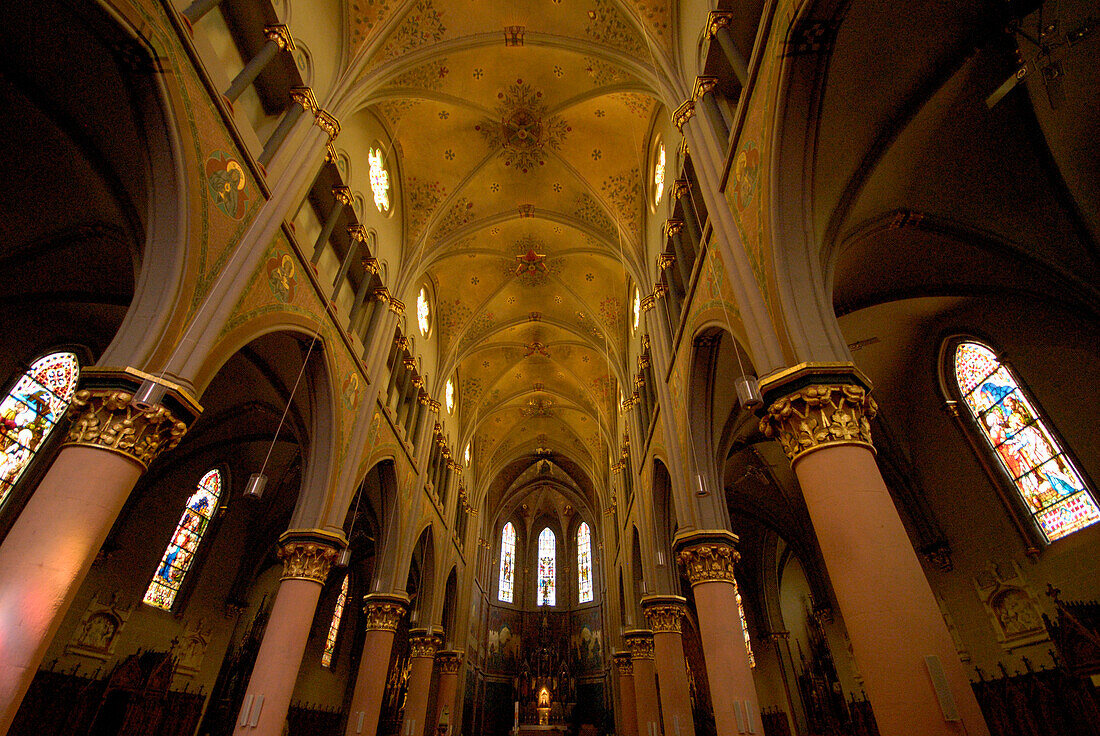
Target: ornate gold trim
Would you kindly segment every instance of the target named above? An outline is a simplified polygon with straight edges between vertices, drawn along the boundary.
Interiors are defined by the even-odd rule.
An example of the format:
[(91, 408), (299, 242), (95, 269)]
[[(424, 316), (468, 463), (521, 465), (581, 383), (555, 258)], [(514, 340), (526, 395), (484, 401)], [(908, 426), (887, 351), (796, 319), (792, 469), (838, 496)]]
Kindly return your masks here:
[(350, 206), (352, 203), (352, 191), (349, 186), (341, 185), (333, 187), (332, 192), (335, 199), (340, 203), (346, 206)]
[(659, 271), (663, 271), (674, 265), (676, 258), (674, 254), (670, 253), (662, 253), (657, 256), (656, 264)]
[(686, 613), (686, 599), (680, 596), (672, 595), (649, 595), (641, 598), (641, 607), (649, 625), (654, 634), (667, 633), (681, 633), (681, 621)]
[(318, 108), (317, 101), (311, 88), (307, 86), (296, 86), (290, 88), (289, 96), (292, 102), (299, 105), (306, 111), (314, 114)]
[(372, 593), (364, 596), (363, 609), (366, 630), (384, 631), (395, 632), (408, 607), (410, 600), (406, 594), (400, 593)]
[(685, 570), (692, 585), (709, 582), (724, 582), (735, 583), (735, 564), (741, 558), (735, 547), (739, 537), (726, 530), (695, 530), (680, 534), (674, 539), (673, 546), (677, 551), (677, 560)]
[(718, 83), (718, 77), (714, 76), (697, 76), (693, 88), (692, 97), (694, 101), (697, 101), (716, 87)]
[(283, 563), (283, 573), (280, 580), (296, 579), (307, 580), (323, 584), (340, 551), (347, 546), (347, 541), (343, 534), (320, 529), (291, 529), (280, 535), (277, 556)]
[(288, 26), (284, 24), (267, 25), (263, 30), (264, 34), (268, 41), (273, 42), (282, 50), (288, 50), (292, 51), (296, 50), (290, 30)]
[(690, 185), (686, 179), (678, 179), (674, 181), (670, 191), (673, 197), (677, 200), (681, 199), (682, 197), (690, 192)]
[(731, 11), (710, 11), (708, 17), (707, 30), (708, 36), (712, 38), (721, 30), (730, 26), (735, 14)]
[(768, 377), (760, 383), (770, 407), (759, 425), (766, 437), (778, 439), (792, 463), (806, 454), (824, 447), (847, 444), (865, 447), (874, 452), (869, 421), (877, 414), (877, 404), (870, 395), (870, 381), (854, 366), (847, 363), (804, 363)]
[(612, 657), (620, 677), (633, 677), (633, 665), (630, 652), (617, 652)]
[(328, 135), (330, 143), (337, 137), (340, 131), (340, 123), (331, 113), (319, 108), (314, 111), (314, 123)]
[(663, 234), (667, 237), (673, 237), (680, 233), (684, 226), (684, 221), (680, 218), (667, 218), (663, 225)]
[(624, 632), (623, 636), (626, 644), (630, 650), (630, 654), (632, 661), (641, 660), (654, 660), (653, 639), (653, 632), (649, 630), (644, 630), (636, 629)]

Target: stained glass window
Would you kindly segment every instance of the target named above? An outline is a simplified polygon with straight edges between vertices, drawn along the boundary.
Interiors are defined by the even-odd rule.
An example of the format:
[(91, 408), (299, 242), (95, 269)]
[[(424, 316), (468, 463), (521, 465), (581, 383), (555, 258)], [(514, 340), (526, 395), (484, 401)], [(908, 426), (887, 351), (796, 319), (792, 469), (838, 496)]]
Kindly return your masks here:
[(515, 570), (515, 556), (516, 536), (513, 524), (509, 521), (502, 530), (498, 599), (504, 602), (513, 602), (513, 597)]
[(333, 616), (331, 620), (321, 661), (322, 666), (326, 667), (330, 667), (333, 659), (339, 628), (347, 597), (349, 576), (345, 575), (342, 582), (341, 588), (336, 601)]
[(633, 304), (633, 329), (636, 333), (640, 323), (641, 303), (640, 292), (636, 286)]
[(556, 552), (556, 538), (554, 534), (549, 528), (545, 528), (540, 534), (538, 540), (537, 606), (556, 606), (556, 578), (555, 574)]
[(188, 500), (182, 515), (143, 599), (144, 603), (166, 610), (171, 610), (184, 579), (193, 562), (194, 558), (210, 520), (218, 506), (222, 487), (222, 474), (216, 469), (208, 472), (200, 480), (195, 491)]
[(368, 153), (369, 173), (370, 182), (375, 204), (379, 212), (386, 213), (390, 207), (390, 198), (389, 194), (390, 188), (389, 175), (385, 166), (381, 149), (370, 149)]
[(1048, 428), (1039, 411), (1023, 393), (1010, 369), (1001, 363), (989, 347), (974, 342), (962, 342), (955, 348), (954, 373), (965, 404), (997, 457), (1002, 468), (1007, 472), (1046, 540), (1052, 542), (1099, 521), (1100, 510), (1077, 469)]
[(653, 177), (654, 189), (654, 204), (659, 203), (663, 194), (665, 182), (665, 178), (666, 158), (664, 144), (662, 143), (659, 147), (654, 169)]
[(750, 668), (754, 668), (756, 665), (755, 657), (752, 648), (750, 639), (742, 600), (736, 580), (734, 583), (735, 591), (735, 596), (746, 650), (748, 657)]
[(445, 386), (445, 401), (448, 414), (453, 414), (455, 403), (455, 393), (454, 384), (452, 379), (448, 379)]
[(582, 522), (578, 528), (577, 533), (578, 586), (578, 597), (580, 603), (592, 602), (593, 598), (591, 551), (591, 540), (590, 529), (586, 522)]
[(426, 337), (429, 331), (431, 311), (426, 288), (422, 288), (417, 299), (417, 315), (418, 325), (422, 335)]
[(0, 505), (2, 505), (40, 447), (64, 413), (75, 391), (80, 366), (75, 355), (69, 352), (56, 352), (34, 362), (0, 404)]
[(465, 448), (464, 455), (464, 464), (467, 468), (470, 466), (471, 456), (471, 447), (469, 443)]

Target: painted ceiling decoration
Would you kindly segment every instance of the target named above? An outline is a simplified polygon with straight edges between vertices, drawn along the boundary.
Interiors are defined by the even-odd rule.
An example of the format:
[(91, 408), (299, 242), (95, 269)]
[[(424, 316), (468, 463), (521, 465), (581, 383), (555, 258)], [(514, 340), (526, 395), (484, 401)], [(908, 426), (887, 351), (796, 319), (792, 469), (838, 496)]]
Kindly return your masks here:
[(350, 46), (364, 70), (358, 98), (386, 124), (391, 140), (383, 145), (391, 205), (403, 218), (406, 271), (396, 278), (396, 288), (418, 294), (426, 282), (424, 330), (437, 344), (440, 358), (433, 375), (451, 377), (447, 393), (456, 413), (448, 420), (460, 446), (470, 446), (477, 478), (519, 462), (517, 473), (545, 458), (573, 486), (606, 479), (619, 452), (618, 399), (630, 377), (627, 342), (637, 335), (637, 283), (647, 292), (642, 232), (649, 200), (665, 184), (654, 168), (653, 126), (667, 123), (668, 111), (659, 106), (652, 88), (656, 58), (671, 58), (675, 38), (670, 0), (524, 0), (514, 3), (448, 3), (437, 0), (355, 0), (347, 4)]

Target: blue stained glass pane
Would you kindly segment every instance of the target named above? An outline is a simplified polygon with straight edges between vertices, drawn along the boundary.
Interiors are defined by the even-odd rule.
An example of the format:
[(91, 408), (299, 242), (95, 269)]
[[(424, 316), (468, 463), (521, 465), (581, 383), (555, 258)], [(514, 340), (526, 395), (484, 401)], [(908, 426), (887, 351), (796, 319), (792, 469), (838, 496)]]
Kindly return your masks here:
[(196, 489), (187, 502), (180, 519), (143, 599), (144, 603), (170, 611), (180, 587), (192, 563), (209, 521), (218, 505), (222, 484), (222, 478), (219, 470), (210, 470), (198, 483)]
[(582, 522), (578, 528), (577, 533), (578, 579), (579, 603), (591, 602), (593, 598), (590, 527), (586, 523)]
[(555, 573), (556, 553), (556, 538), (554, 534), (548, 527), (539, 534), (538, 542), (537, 606), (556, 606), (556, 577)]
[(514, 588), (515, 554), (515, 545), (516, 541), (514, 527), (510, 521), (504, 527), (502, 531), (500, 566), (498, 590), (498, 600), (505, 602), (513, 602)]

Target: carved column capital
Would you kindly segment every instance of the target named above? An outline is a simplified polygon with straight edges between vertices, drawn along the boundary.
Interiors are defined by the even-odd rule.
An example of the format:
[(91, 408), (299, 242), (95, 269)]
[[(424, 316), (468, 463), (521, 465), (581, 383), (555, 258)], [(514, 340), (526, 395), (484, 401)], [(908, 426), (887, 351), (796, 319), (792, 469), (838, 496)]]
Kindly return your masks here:
[(332, 192), (336, 201), (346, 206), (350, 206), (352, 203), (352, 191), (349, 187), (342, 185), (333, 187)]
[(630, 650), (631, 661), (643, 659), (654, 660), (653, 637), (653, 631), (642, 629), (635, 629), (623, 632), (624, 642)]
[(870, 422), (877, 412), (877, 404), (870, 395), (870, 381), (853, 365), (846, 363), (804, 363), (768, 377), (760, 382), (768, 409), (760, 424), (761, 431), (768, 437), (778, 440), (792, 463), (807, 453), (829, 446), (847, 444), (863, 446), (873, 452)]
[(331, 113), (319, 108), (314, 111), (315, 118), (314, 119), (315, 124), (325, 132), (328, 136), (330, 143), (337, 137), (340, 131), (340, 123)]
[(363, 600), (363, 609), (366, 630), (395, 632), (408, 607), (410, 599), (405, 593), (372, 593), (365, 596)]
[(667, 633), (681, 634), (681, 621), (686, 613), (686, 599), (680, 596), (672, 595), (650, 595), (642, 598), (641, 603), (643, 612), (654, 634)]
[(707, 24), (707, 32), (708, 36), (713, 38), (718, 32), (725, 28), (729, 28), (734, 18), (734, 13), (731, 11), (710, 11)]
[(307, 86), (296, 86), (290, 88), (289, 94), (292, 102), (299, 105), (306, 111), (314, 114), (318, 108), (317, 101), (311, 88)]
[[(81, 370), (77, 389), (66, 412), (71, 421), (64, 444), (88, 446), (120, 454), (139, 464), (144, 470), (162, 453), (176, 447), (193, 421), (201, 414), (202, 408), (188, 391), (177, 385), (131, 368), (90, 368)], [(134, 394), (146, 379), (166, 386), (165, 396), (157, 405), (141, 408), (131, 404)]]
[(693, 85), (692, 100), (697, 101), (716, 87), (718, 83), (718, 77), (714, 76), (697, 76)]
[(678, 130), (683, 134), (683, 127), (695, 114), (695, 100), (689, 99), (680, 105), (675, 111), (673, 115), (673, 121)]
[(463, 659), (463, 652), (459, 650), (444, 650), (436, 654), (436, 661), (439, 666), (441, 675), (457, 675), (461, 667)]
[(295, 47), (289, 27), (284, 24), (277, 24), (264, 27), (264, 35), (269, 41), (274, 43), (282, 50), (287, 50), (294, 51)]
[(671, 188), (672, 195), (677, 201), (690, 192), (690, 185), (686, 179), (676, 179)]
[(673, 237), (679, 234), (682, 230), (684, 226), (684, 221), (680, 218), (667, 218), (663, 225), (663, 232), (666, 237)]
[(294, 579), (307, 580), (323, 584), (340, 551), (347, 546), (347, 541), (343, 534), (319, 529), (291, 529), (280, 535), (277, 555), (283, 562), (283, 572), (281, 580)]
[(735, 583), (735, 565), (740, 556), (735, 547), (739, 537), (726, 530), (694, 530), (677, 535), (673, 544), (679, 564), (683, 566), (692, 585), (709, 582), (724, 582)]
[(633, 666), (630, 652), (618, 652), (613, 655), (613, 660), (620, 677), (633, 677)]
[(409, 631), (410, 657), (434, 658), (437, 651), (442, 644), (442, 639), (437, 626), (428, 628), (417, 628)]

